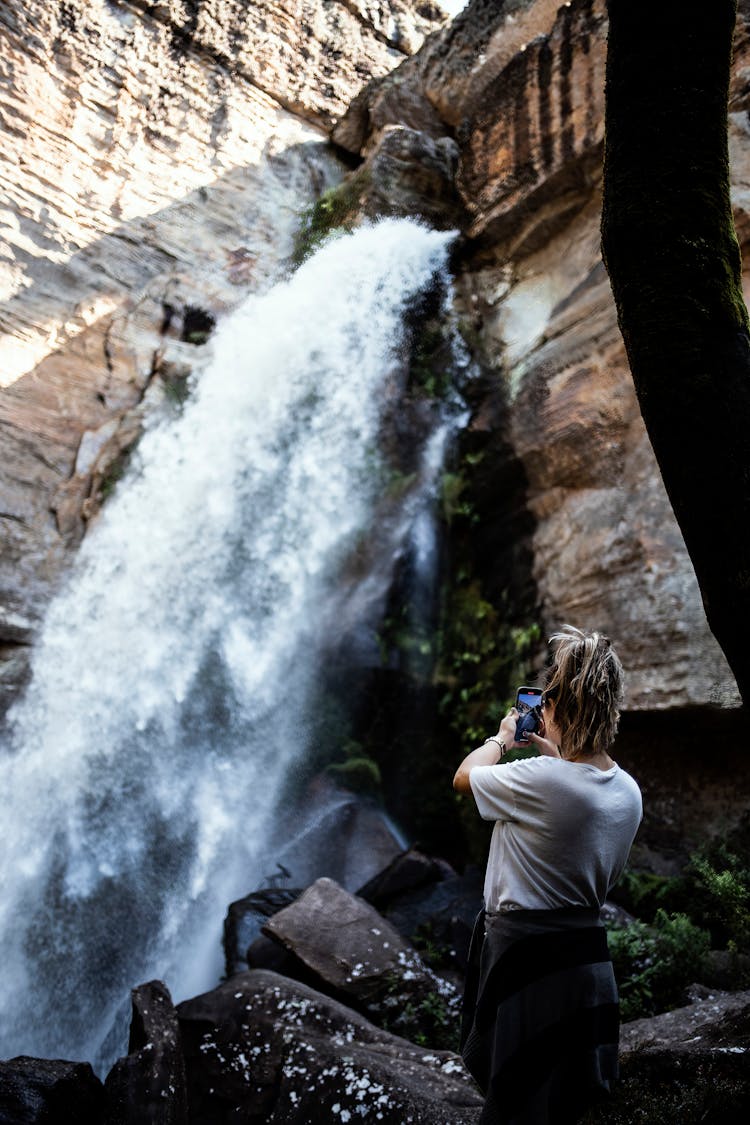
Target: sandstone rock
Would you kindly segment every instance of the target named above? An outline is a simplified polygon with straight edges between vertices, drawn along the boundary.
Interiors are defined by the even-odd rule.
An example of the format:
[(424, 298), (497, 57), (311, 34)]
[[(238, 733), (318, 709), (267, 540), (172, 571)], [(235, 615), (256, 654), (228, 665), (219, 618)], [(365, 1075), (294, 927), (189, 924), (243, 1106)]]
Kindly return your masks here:
[[(485, 103), (485, 88), (531, 40), (549, 33), (560, 7), (559, 0), (507, 0), (503, 4), (492, 0), (474, 0), (446, 27), (430, 36), (416, 55), (387, 76), (373, 80), (357, 98), (334, 128), (333, 141), (353, 153), (367, 148), (373, 135), (389, 124), (404, 123), (432, 133), (451, 133)], [(420, 107), (418, 122), (413, 117), (415, 107)]]
[[(453, 132), (459, 147), (457, 186), (468, 214), (458, 308), (483, 359), (503, 383), (509, 402), (508, 438), (528, 482), (527, 504), (535, 526), (530, 546), (542, 628), (547, 634), (565, 620), (611, 632), (629, 672), (626, 706), (633, 711), (672, 710), (697, 704), (736, 707), (739, 697), (727, 664), (707, 627), (697, 584), (640, 416), (599, 249), (600, 180), (603, 132), (603, 80), (606, 51), (606, 7), (603, 0), (575, 0), (563, 5), (530, 0), (496, 5), (477, 0), (395, 71), (365, 88), (333, 131), (334, 141), (366, 159), (399, 124), (422, 129), (433, 137)], [(747, 5), (740, 5), (734, 67), (732, 144), (738, 229), (749, 231), (747, 154), (750, 150), (745, 118), (747, 56), (750, 52)], [(478, 402), (471, 425), (480, 431), (495, 411)], [(499, 443), (491, 437), (487, 429), (489, 462)]]
[(104, 1103), (103, 1089), (88, 1063), (20, 1057), (0, 1062), (0, 1121), (5, 1125), (47, 1125), (59, 1122), (74, 1122), (78, 1125), (100, 1125)]
[(431, 4), (268, 0), (250, 5), (237, 0), (87, 3), (77, 0), (61, 5), (13, 0), (0, 8), (0, 41), (6, 65), (0, 91), (0, 109), (11, 143), (0, 156), (3, 184), (0, 337), (3, 349), (0, 404), (3, 452), (0, 470), (0, 606), (36, 622), (99, 501), (100, 484), (127, 444), (117, 434), (102, 446), (100, 464), (90, 464), (91, 449), (116, 421), (125, 426), (155, 373), (170, 366), (173, 340), (163, 329), (167, 304), (183, 315), (172, 291), (189, 280), (203, 295), (197, 303), (215, 315), (277, 278), (291, 252), (299, 212), (339, 178), (342, 170), (325, 145), (325, 130), (367, 80), (390, 69), (445, 17)]
[(482, 1100), (458, 1057), (450, 1052), (426, 1050), (379, 1029), (356, 1013), (313, 989), (262, 970), (242, 974), (216, 989), (178, 1006), (187, 1064), (191, 1121), (203, 1125), (234, 1119), (255, 1123), (268, 1122), (305, 1125), (315, 1122), (367, 1120), (402, 1125), (410, 1119), (423, 1125), (464, 1125), (478, 1121)]
[(367, 177), (368, 188), (364, 210), (369, 216), (396, 215), (421, 217), (440, 229), (457, 227), (461, 222), (462, 206), (454, 185), (455, 168), (459, 152), (454, 141), (446, 136), (435, 140), (425, 133), (402, 125), (388, 127), (379, 135), (377, 143), (369, 152), (360, 173)]
[(179, 1027), (169, 992), (161, 981), (152, 981), (132, 990), (132, 1016), (128, 1055), (116, 1062), (106, 1079), (107, 1112), (105, 1118), (107, 1125), (187, 1125), (186, 1082)]
[(461, 153), (459, 185), (466, 204), (475, 216), (468, 233), (476, 238), (480, 233), (494, 243), (509, 241), (509, 254), (527, 251), (546, 242), (555, 226), (563, 226), (589, 196), (600, 166), (604, 113), (604, 70), (606, 55), (606, 7), (603, 0), (574, 0), (561, 6), (550, 31), (526, 42), (494, 78), (484, 69), (481, 98), (460, 126)]

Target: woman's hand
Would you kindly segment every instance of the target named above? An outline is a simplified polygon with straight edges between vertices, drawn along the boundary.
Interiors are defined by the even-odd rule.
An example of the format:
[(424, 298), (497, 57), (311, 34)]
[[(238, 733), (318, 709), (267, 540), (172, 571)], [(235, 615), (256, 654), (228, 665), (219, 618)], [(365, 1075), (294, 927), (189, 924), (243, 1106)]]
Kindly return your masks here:
[(497, 737), (502, 740), (507, 750), (514, 749), (525, 746), (525, 743), (516, 743), (515, 736), (516, 725), (520, 715), (516, 708), (512, 707), (508, 713), (501, 722)]
[(537, 733), (528, 732), (527, 737), (530, 743), (536, 746), (540, 754), (557, 758), (561, 758), (561, 754), (559, 748), (552, 740)]
[(516, 742), (515, 737), (516, 724), (520, 716), (518, 710), (513, 706), (501, 722), (498, 737), (505, 743), (506, 749), (526, 749), (530, 745), (534, 745), (542, 755), (560, 758), (561, 756), (558, 746), (544, 734), (544, 726), (542, 722), (542, 734), (528, 732), (527, 737), (528, 741)]

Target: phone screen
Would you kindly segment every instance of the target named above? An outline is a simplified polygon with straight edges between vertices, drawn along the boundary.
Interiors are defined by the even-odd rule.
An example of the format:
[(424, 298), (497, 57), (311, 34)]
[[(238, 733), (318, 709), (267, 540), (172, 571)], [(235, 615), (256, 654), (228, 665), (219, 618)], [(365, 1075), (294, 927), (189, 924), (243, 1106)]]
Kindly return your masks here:
[(542, 693), (541, 689), (529, 688), (519, 688), (516, 700), (516, 708), (522, 715), (539, 704)]

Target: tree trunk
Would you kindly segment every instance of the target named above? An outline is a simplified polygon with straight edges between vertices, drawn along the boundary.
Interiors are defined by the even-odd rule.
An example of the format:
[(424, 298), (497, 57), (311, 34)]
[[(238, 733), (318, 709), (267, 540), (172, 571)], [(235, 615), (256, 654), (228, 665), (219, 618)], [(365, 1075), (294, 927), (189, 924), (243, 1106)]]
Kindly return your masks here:
[(750, 452), (750, 335), (741, 286), (741, 260), (730, 207), (727, 135), (727, 104), (736, 4), (731, 0), (609, 0), (609, 37), (606, 88), (606, 133), (602, 245), (641, 411), (700, 585), (709, 625), (727, 657), (745, 704), (750, 700)]

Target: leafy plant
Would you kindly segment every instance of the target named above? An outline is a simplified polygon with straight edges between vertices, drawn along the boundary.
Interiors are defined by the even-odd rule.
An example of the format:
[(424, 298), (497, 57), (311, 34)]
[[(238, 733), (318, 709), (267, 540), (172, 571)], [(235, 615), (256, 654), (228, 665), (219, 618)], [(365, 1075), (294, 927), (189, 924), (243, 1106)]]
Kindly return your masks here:
[(730, 836), (728, 840), (714, 840), (692, 856), (685, 873), (686, 890), (692, 903), (691, 915), (708, 928), (717, 946), (730, 945), (737, 950), (750, 951), (750, 867), (734, 844), (742, 842)]
[(636, 921), (625, 927), (615, 927), (609, 930), (608, 941), (620, 992), (621, 1012), (624, 1021), (659, 1013), (680, 1004), (685, 987), (700, 977), (710, 945), (709, 933), (694, 924), (684, 913), (670, 914), (659, 908), (652, 925)]

